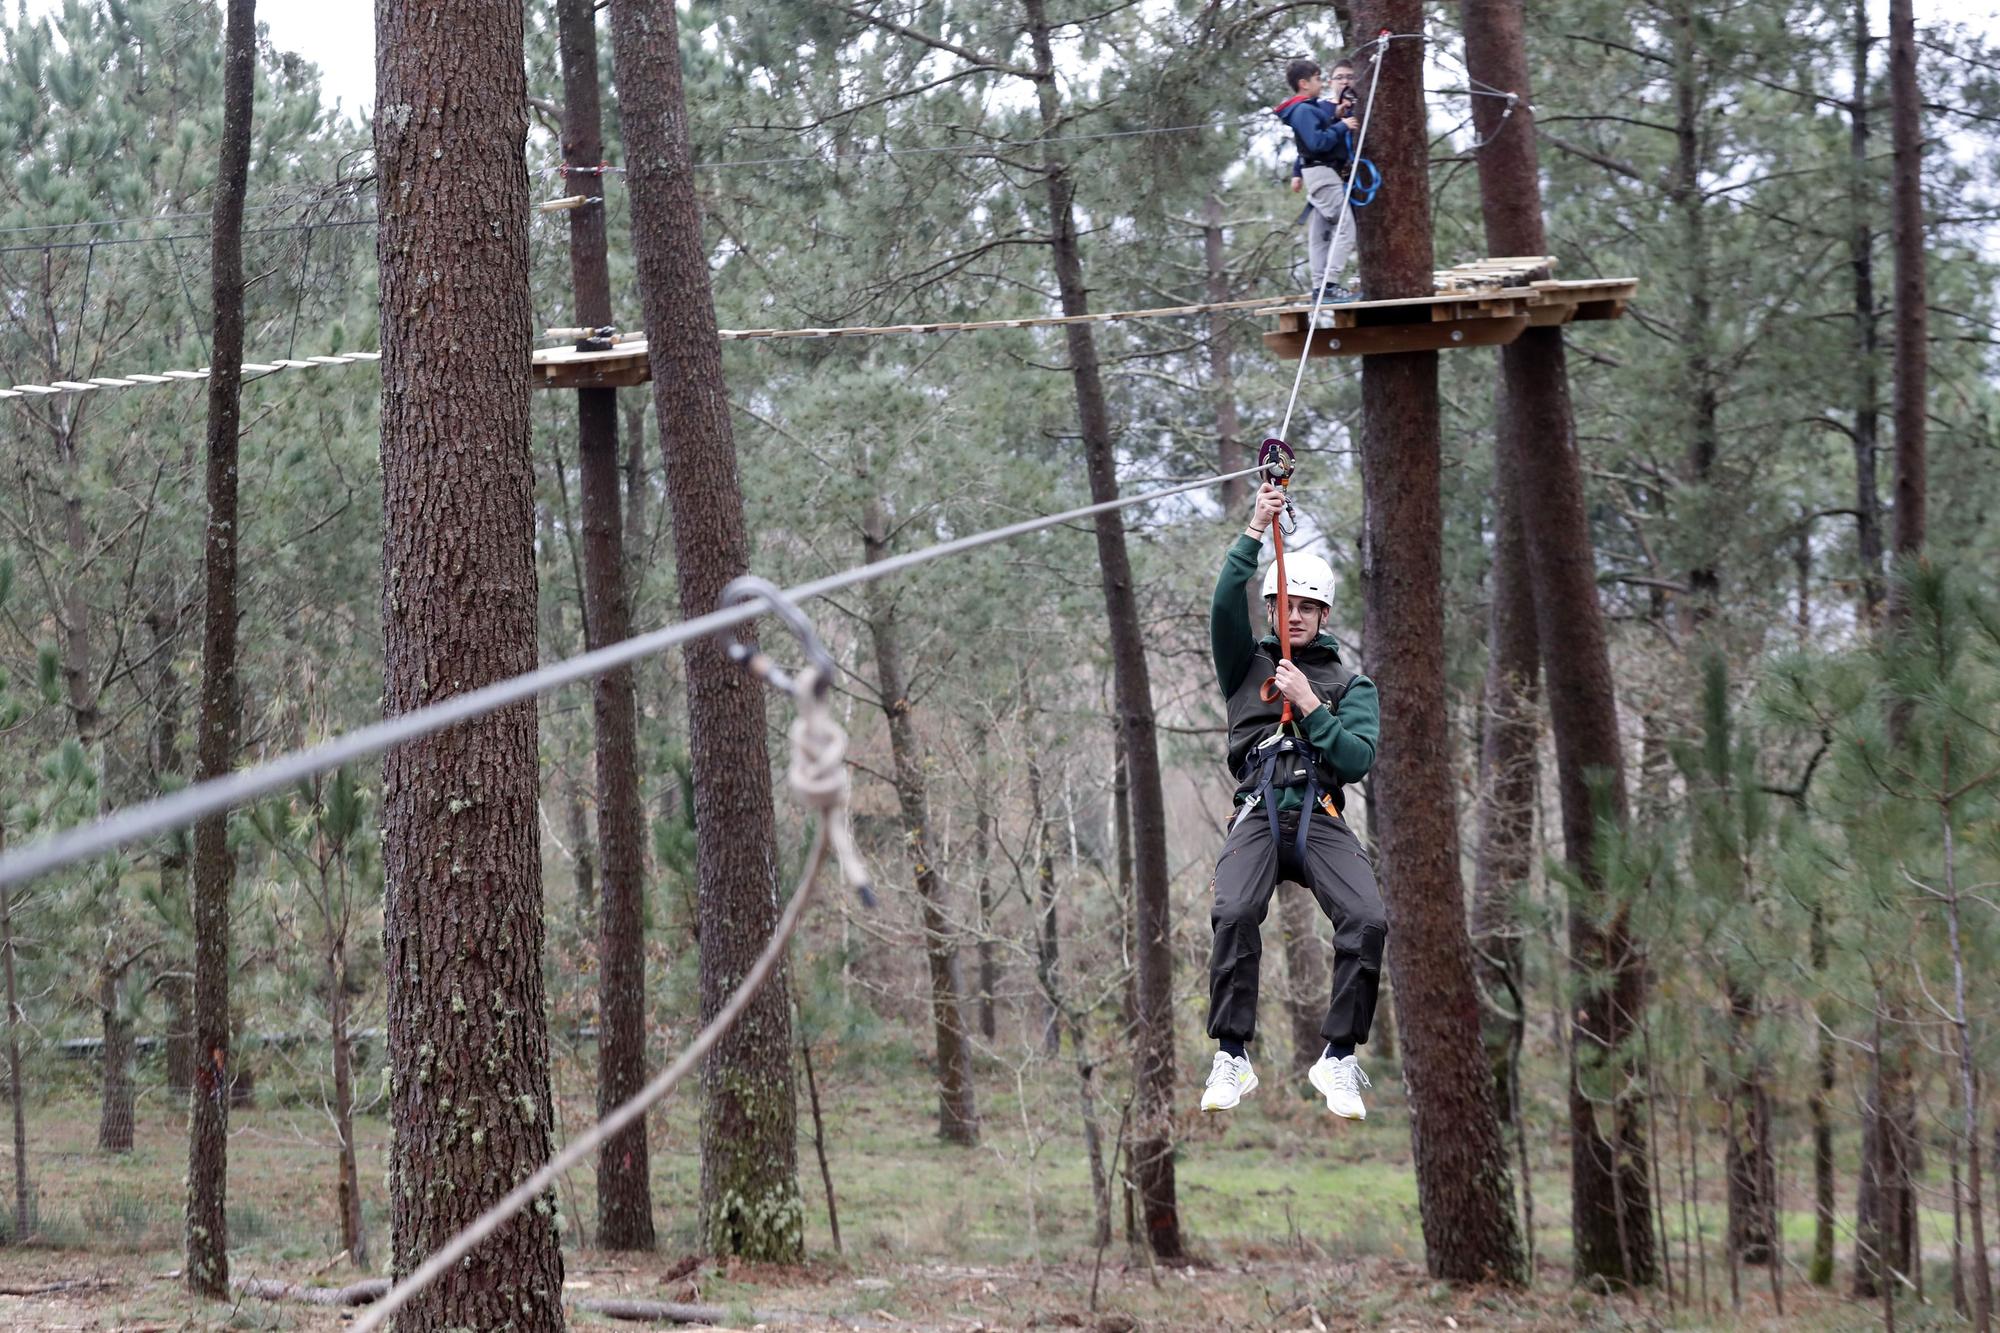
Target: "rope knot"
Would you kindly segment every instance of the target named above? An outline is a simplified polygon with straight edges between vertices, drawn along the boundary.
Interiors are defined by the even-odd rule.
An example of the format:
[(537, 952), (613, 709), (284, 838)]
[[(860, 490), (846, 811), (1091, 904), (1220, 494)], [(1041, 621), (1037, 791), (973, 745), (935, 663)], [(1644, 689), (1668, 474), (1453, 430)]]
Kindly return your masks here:
[(797, 714), (788, 731), (791, 753), (786, 779), (798, 803), (820, 816), (843, 876), (867, 907), (875, 905), (869, 873), (852, 836), (850, 818), (851, 775), (844, 761), (848, 738), (843, 728), (835, 722), (819, 689), (818, 668), (810, 665), (801, 672), (793, 696)]

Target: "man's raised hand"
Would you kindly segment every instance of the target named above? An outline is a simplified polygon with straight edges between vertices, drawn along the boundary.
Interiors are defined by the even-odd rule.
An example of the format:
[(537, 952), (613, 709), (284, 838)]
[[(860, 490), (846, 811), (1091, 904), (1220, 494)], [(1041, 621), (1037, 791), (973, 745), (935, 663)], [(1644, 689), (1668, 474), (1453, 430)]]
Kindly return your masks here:
[(1247, 529), (1247, 534), (1261, 540), (1269, 527), (1283, 510), (1285, 503), (1285, 493), (1280, 487), (1266, 481), (1260, 487), (1253, 505), (1253, 515)]

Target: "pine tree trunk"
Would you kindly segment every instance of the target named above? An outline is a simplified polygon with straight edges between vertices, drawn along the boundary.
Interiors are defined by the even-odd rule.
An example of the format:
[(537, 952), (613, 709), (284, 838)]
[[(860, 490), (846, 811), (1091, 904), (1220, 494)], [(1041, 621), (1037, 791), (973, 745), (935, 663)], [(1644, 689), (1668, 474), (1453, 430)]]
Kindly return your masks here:
[[(1943, 852), (1944, 892), (1953, 975), (1953, 1020), (1957, 1061), (1957, 1100), (1961, 1116), (1963, 1147), (1966, 1154), (1966, 1208), (1970, 1215), (1973, 1267), (1970, 1296), (1972, 1319), (1976, 1333), (1989, 1333), (1992, 1319), (1993, 1294), (1987, 1255), (1983, 1203), (1980, 1085), (1967, 992), (1966, 950), (1963, 937), (1955, 839), (1950, 803), (1940, 806), (1940, 840)], [(1945, 781), (1951, 781), (1948, 765)]]
[(1044, 773), (1040, 761), (1040, 744), (1034, 733), (1034, 708), (1029, 683), (1025, 675), (1022, 682), (1023, 716), (1029, 720), (1030, 732), (1026, 761), (1029, 816), (1035, 844), (1035, 890), (1032, 898), (1036, 975), (1044, 1006), (1042, 1043), (1043, 1054), (1052, 1057), (1059, 1053), (1062, 1017), (1059, 1002), (1060, 935), (1056, 896), (1054, 830), (1046, 809)]
[(1695, 0), (1682, 0), (1670, 23), (1674, 96), (1675, 170), (1667, 197), (1680, 229), (1675, 262), (1684, 269), (1688, 305), (1679, 343), (1681, 358), (1681, 397), (1687, 412), (1683, 483), (1680, 530), (1694, 553), (1683, 617), (1690, 627), (1714, 614), (1721, 587), (1716, 551), (1727, 525), (1717, 520), (1719, 508), (1710, 489), (1719, 453), (1719, 396), (1713, 348), (1712, 256), (1708, 236), (1708, 199), (1702, 189), (1704, 107), (1699, 63), (1705, 56), (1696, 31)]
[(1916, 556), (1924, 549), (1927, 527), (1927, 295), (1922, 167), (1922, 95), (1917, 76), (1916, 37), (1911, 0), (1890, 0), (1890, 74), (1893, 156), (1891, 197), (1894, 262), (1894, 370), (1893, 413), (1896, 436), (1893, 540), (1898, 558)]
[[(184, 780), (181, 746), (181, 685), (172, 648), (180, 632), (180, 615), (171, 585), (163, 585), (145, 619), (157, 664), (153, 704), (156, 716), (149, 749), (153, 789), (165, 792)], [(171, 963), (155, 977), (154, 986), (159, 992), (168, 1016), (163, 1034), (163, 1058), (166, 1088), (170, 1094), (184, 1099), (190, 1091), (194, 1069), (191, 977), (184, 959)], [(170, 841), (159, 856), (159, 891), (168, 903), (185, 904), (188, 887), (188, 858), (179, 839)]]
[[(1813, 1148), (1815, 1219), (1813, 1253), (1808, 1272), (1809, 1281), (1815, 1286), (1830, 1287), (1834, 1281), (1836, 1196), (1832, 1122), (1832, 1103), (1836, 1085), (1837, 1063), (1833, 1041), (1824, 1029), (1825, 1014), (1816, 1014), (1816, 1062), (1814, 1087), (1809, 1103)], [(1814, 974), (1823, 974), (1827, 965), (1827, 941), (1823, 909), (1814, 905), (1809, 928), (1809, 955)]]
[[(242, 224), (251, 141), (255, 74), (255, 0), (228, 0), (225, 41), (222, 136), (211, 228), (212, 368), (208, 383), (205, 477), (208, 510), (205, 543), (201, 704), (197, 724), (197, 779), (225, 776), (234, 765), (240, 721), (240, 688), (237, 674), (238, 456), (243, 338)], [(197, 1066), (190, 1106), (184, 1270), (191, 1291), (221, 1300), (229, 1293), (226, 1205), (228, 1090), (232, 1069), (230, 1035), (230, 904), (236, 864), (227, 842), (227, 816), (218, 814), (196, 823), (193, 840), (194, 1025)]]
[[(1603, 614), (1599, 603), (1581, 463), (1575, 439), (1561, 329), (1530, 329), (1499, 355), (1511, 421), (1498, 435), (1496, 471), (1524, 508), (1532, 497), (1537, 521), (1526, 525), (1529, 568), (1555, 746), (1566, 859), (1583, 880), (1570, 902), (1568, 944), (1578, 993), (1570, 1011), (1569, 1065), (1574, 1273), (1579, 1281), (1601, 1280), (1618, 1286), (1651, 1284), (1656, 1267), (1642, 1088), (1647, 1084), (1634, 1036), (1645, 999), (1644, 960), (1630, 936), (1625, 910), (1605, 903), (1595, 833), (1599, 811), (1591, 788), (1601, 779), (1609, 816), (1621, 823), (1628, 817), (1623, 761)], [(1475, 130), (1491, 138), (1478, 159), (1487, 244), (1493, 254), (1529, 255), (1546, 253), (1520, 0), (1468, 0), (1462, 5), (1469, 68), (1480, 81), (1520, 93), (1507, 134), (1498, 135), (1499, 99), (1475, 98)]]
[(1775, 1203), (1765, 1188), (1772, 1175), (1771, 1102), (1764, 1062), (1755, 1044), (1756, 995), (1741, 984), (1728, 985), (1732, 1042), (1729, 1101), (1741, 1112), (1726, 1145), (1727, 1211), (1727, 1242), (1733, 1260), (1756, 1266), (1773, 1262), (1778, 1220)]
[[(876, 662), (879, 692), (890, 738), (896, 793), (904, 827), (904, 844), (920, 904), (929, 974), (939, 1094), (939, 1134), (946, 1142), (976, 1147), (980, 1136), (970, 1049), (962, 1022), (957, 943), (943, 902), (944, 886), (929, 843), (928, 802), (923, 760), (908, 699), (895, 604), (890, 590), (877, 582), (867, 587), (867, 625)], [(863, 560), (875, 564), (889, 555), (888, 519), (879, 498), (871, 495), (866, 504), (863, 521)]]
[[(376, 149), (380, 226), (385, 713), (392, 717), (532, 669), (536, 663), (536, 588), (530, 443), (530, 317), (523, 12), (519, 0), (455, 0), (419, 7), (378, 0)], [(553, 1113), (542, 969), (544, 931), (538, 819), (537, 706), (526, 701), (395, 748), (383, 760), (384, 962), (393, 1132), (389, 1172), (394, 1274), (403, 1275), (549, 1157)], [(553, 1193), (520, 1214), (403, 1310), (398, 1329), (562, 1329), (562, 1262)]]
[[(1483, 691), (1480, 798), (1471, 927), (1480, 981), (1488, 1001), (1482, 1008), (1481, 1027), (1501, 1118), (1511, 1119), (1516, 1090), (1513, 1085), (1515, 1055), (1526, 1025), (1522, 933), (1516, 900), (1535, 864), (1535, 815), (1539, 786), (1539, 668), (1533, 596), (1519, 499), (1511, 485), (1494, 485), (1493, 562), (1489, 577), (1488, 659)], [(1496, 417), (1499, 430), (1518, 430), (1521, 421), (1500, 392)], [(1511, 1020), (1495, 1010), (1496, 1006), (1514, 1009)]]
[(160, 978), (160, 998), (166, 1007), (166, 1092), (184, 1098), (194, 1086), (194, 989), (189, 973), (169, 973)]
[(977, 877), (976, 896), (980, 935), (977, 948), (979, 1027), (984, 1040), (993, 1041), (997, 1035), (996, 992), (999, 982), (998, 942), (996, 938), (990, 864), (993, 817), (987, 797), (989, 736), (982, 728), (977, 741), (977, 781), (974, 856)]
[[(1136, 590), (1121, 514), (1107, 511), (1094, 520), (1106, 609), (1120, 739), (1127, 761), (1134, 851), (1139, 1023), (1135, 1038), (1136, 1101), (1130, 1153), (1148, 1241), (1156, 1258), (1178, 1260), (1185, 1254), (1176, 1197), (1173, 1118), (1176, 1064), (1173, 1024), (1170, 876), (1166, 848), (1166, 816), (1149, 671), (1139, 621)], [(1046, 139), (1041, 167), (1049, 212), (1051, 253), (1064, 315), (1077, 317), (1090, 311), (1075, 217), (1073, 170), (1058, 141), (1065, 121), (1045, 0), (1022, 0), (1032, 50), (1041, 129)], [(1064, 326), (1092, 499), (1100, 504), (1118, 497), (1116, 449), (1091, 325), (1079, 323)]]
[[(749, 544), (688, 139), (675, 10), (671, 0), (629, 0), (611, 8), (615, 67), (632, 198), (633, 240), (654, 374), (654, 396), (672, 518), (681, 615), (688, 620), (716, 609), (724, 585), (747, 569)], [(731, 663), (712, 640), (691, 642), (685, 656), (694, 787), (702, 1017), (717, 1013), (765, 944), (779, 913), (764, 685)], [(797, 1181), (789, 980), (782, 967), (705, 1061), (702, 1130), (702, 1234), (711, 1252), (794, 1263), (803, 1256), (803, 1207)]]
[(1878, 621), (1883, 599), (1883, 539), (1877, 477), (1879, 403), (1872, 216), (1878, 204), (1868, 164), (1870, 131), (1869, 31), (1868, 0), (1854, 0), (1850, 118), (1850, 211), (1849, 264), (1853, 274), (1854, 346), (1853, 388), (1855, 393), (1851, 442), (1855, 469), (1855, 501), (1862, 612), (1867, 625)]
[[(1138, 619), (1138, 598), (1122, 515), (1106, 511), (1095, 518), (1112, 657), (1112, 681), (1132, 806), (1132, 864), (1134, 868), (1134, 914), (1138, 920), (1138, 1028), (1134, 1042), (1138, 1104), (1132, 1127), (1132, 1169), (1146, 1223), (1146, 1238), (1158, 1260), (1186, 1256), (1174, 1183), (1174, 960), (1170, 874), (1166, 862), (1166, 796), (1160, 784), (1160, 744), (1154, 728), (1152, 685)], [(1089, 314), (1090, 302), (1076, 230), (1076, 182), (1058, 141), (1064, 120), (1045, 0), (1024, 0), (1042, 122), (1042, 183), (1048, 192), (1050, 247), (1064, 314)], [(1091, 324), (1065, 324), (1091, 499), (1101, 503), (1118, 497), (1118, 457)]]
[[(565, 773), (563, 781), (566, 792), (564, 803), (574, 888), (573, 908), (576, 928), (586, 939), (596, 935), (599, 920), (596, 845), (593, 838), (580, 775)], [(582, 757), (571, 752), (580, 765)]]
[(337, 1137), (337, 1184), (336, 1201), (342, 1248), (355, 1268), (368, 1268), (367, 1237), (363, 1226), (360, 1188), (353, 1127), (352, 1039), (349, 1030), (345, 939), (335, 939), (328, 955), (329, 1022), (334, 1088), (334, 1118)]
[(123, 968), (104, 960), (97, 980), (102, 1040), (102, 1070), (100, 1115), (96, 1145), (102, 1152), (129, 1153), (133, 1146), (134, 1118), (134, 1090), (132, 1068), (133, 1044), (132, 1024), (122, 1010)]
[[(600, 1116), (631, 1098), (646, 1083), (644, 913), (646, 828), (640, 789), (635, 674), (629, 665), (603, 674), (592, 685), (601, 884), (598, 923), (599, 992), (598, 1099)], [(592, 650), (631, 635), (621, 504), (616, 389), (588, 388), (577, 390), (587, 641)], [(611, 1251), (654, 1248), (646, 1127), (643, 1119), (603, 1144), (598, 1156), (598, 1244)], [(565, 102), (563, 150), (566, 164), (595, 165), (603, 159), (595, 10), (591, 0), (560, 0), (558, 13)], [(594, 205), (568, 211), (577, 323), (594, 328), (613, 322), (604, 206)], [(566, 178), (565, 194), (604, 194), (604, 178), (595, 175)]]
[[(1893, 156), (1891, 189), (1894, 266), (1893, 418), (1896, 437), (1892, 548), (1898, 560), (1921, 557), (1927, 538), (1927, 319), (1923, 213), (1921, 91), (1917, 83), (1915, 33), (1911, 0), (1891, 0), (1889, 8), (1891, 121)], [(1864, 1142), (1879, 1149), (1865, 1154), (1857, 1207), (1856, 1294), (1880, 1294), (1892, 1301), (1891, 1279), (1882, 1269), (1910, 1273), (1912, 1249), (1909, 1236), (1916, 1206), (1911, 1172), (1916, 1115), (1907, 1050), (1880, 1052), (1880, 1096), (1873, 1100), (1870, 1114), (1878, 1123), (1864, 1124)], [(1908, 607), (1899, 581), (1891, 581), (1885, 621), (1890, 634), (1903, 632)], [(1892, 990), (1888, 997), (1890, 1041), (1906, 1042), (1902, 999)], [(1908, 721), (1908, 706), (1899, 704), (1889, 718), (1890, 744), (1900, 747)]]
[[(1375, 772), (1387, 833), (1381, 845), (1403, 1023), (1400, 1035), (1428, 1270), (1435, 1278), (1515, 1284), (1526, 1279), (1507, 1150), (1494, 1107), (1490, 1072), (1480, 1041), (1480, 1013), (1462, 890), (1444, 666), (1443, 530), (1437, 352), (1419, 352), (1363, 358), (1361, 456), (1366, 498), (1363, 575), (1369, 674), (1394, 685), (1384, 716)], [(1420, 45), (1404, 41), (1369, 59), (1375, 106), (1368, 145), (1383, 168), (1385, 227), (1369, 215), (1361, 224), (1362, 285), (1382, 297), (1430, 294), (1433, 268)], [(1409, 33), (1423, 30), (1419, 0), (1387, 0), (1371, 7), (1363, 27)]]

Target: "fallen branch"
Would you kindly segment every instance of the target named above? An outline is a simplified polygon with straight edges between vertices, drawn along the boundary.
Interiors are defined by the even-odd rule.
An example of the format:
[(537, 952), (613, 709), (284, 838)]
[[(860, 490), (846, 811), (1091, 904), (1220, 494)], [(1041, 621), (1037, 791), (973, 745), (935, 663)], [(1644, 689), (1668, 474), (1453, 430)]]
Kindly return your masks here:
[[(570, 1309), (619, 1320), (713, 1326), (729, 1325), (732, 1313), (721, 1306), (615, 1298), (589, 1298), (566, 1296), (564, 1302)], [(273, 1302), (287, 1302), (336, 1307), (355, 1307), (374, 1304), (389, 1290), (390, 1282), (385, 1278), (366, 1279), (343, 1287), (319, 1287), (273, 1279), (245, 1278), (232, 1281), (232, 1287), (243, 1295)], [(776, 1325), (802, 1322), (808, 1317), (779, 1311), (750, 1310), (746, 1315), (753, 1323)]]
[(108, 1286), (108, 1282), (98, 1279), (86, 1278), (63, 1280), (26, 1286), (0, 1285), (0, 1295), (22, 1297), (36, 1296), (77, 1289), (87, 1289)]

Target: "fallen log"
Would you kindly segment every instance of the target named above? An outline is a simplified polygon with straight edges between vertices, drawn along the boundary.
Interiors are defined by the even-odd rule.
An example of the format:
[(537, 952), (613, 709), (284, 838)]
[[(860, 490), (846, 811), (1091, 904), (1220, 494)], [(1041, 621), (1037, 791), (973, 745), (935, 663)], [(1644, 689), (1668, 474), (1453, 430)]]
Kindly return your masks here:
[(264, 1278), (239, 1278), (231, 1281), (232, 1288), (244, 1295), (266, 1300), (340, 1307), (355, 1307), (370, 1304), (379, 1299), (389, 1290), (390, 1282), (385, 1278), (368, 1279), (338, 1288), (321, 1287)]

